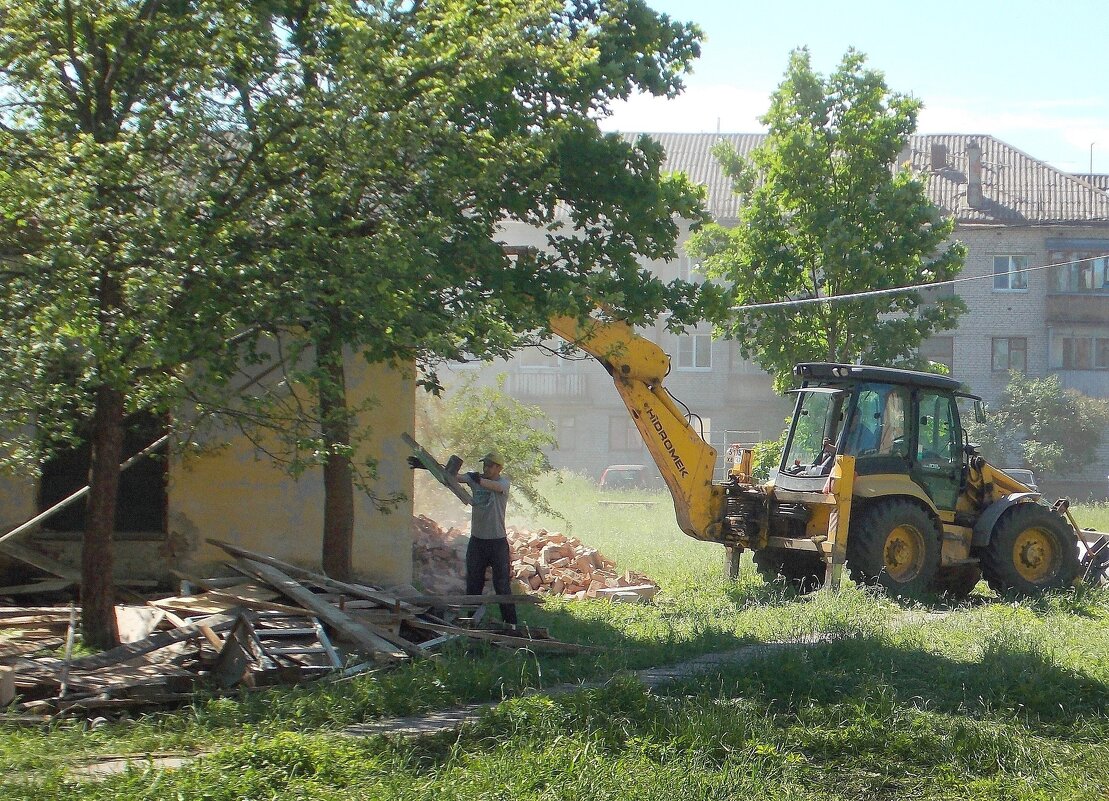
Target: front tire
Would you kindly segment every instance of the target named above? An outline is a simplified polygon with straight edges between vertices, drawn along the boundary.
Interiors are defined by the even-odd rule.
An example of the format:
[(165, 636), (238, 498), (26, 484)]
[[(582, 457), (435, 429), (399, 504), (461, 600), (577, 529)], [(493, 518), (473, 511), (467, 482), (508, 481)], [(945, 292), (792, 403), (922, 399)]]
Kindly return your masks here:
[(1000, 595), (1032, 596), (1054, 589), (1060, 589), (1071, 585), (1080, 571), (1076, 539), (1070, 526), (1061, 515), (1037, 503), (1022, 503), (1008, 510), (995, 527), (990, 542), (981, 554), (981, 562), (983, 573), (990, 587)]
[(934, 520), (922, 507), (908, 500), (891, 499), (875, 503), (865, 510), (851, 527), (847, 548), (847, 566), (853, 581), (869, 585), (880, 584), (894, 597), (918, 597), (927, 593), (936, 576), (940, 559), (940, 533)]
[(767, 583), (773, 583), (780, 578), (801, 594), (807, 594), (815, 591), (822, 586), (826, 569), (824, 561), (819, 555), (813, 552), (771, 547), (753, 551), (753, 560), (758, 572)]

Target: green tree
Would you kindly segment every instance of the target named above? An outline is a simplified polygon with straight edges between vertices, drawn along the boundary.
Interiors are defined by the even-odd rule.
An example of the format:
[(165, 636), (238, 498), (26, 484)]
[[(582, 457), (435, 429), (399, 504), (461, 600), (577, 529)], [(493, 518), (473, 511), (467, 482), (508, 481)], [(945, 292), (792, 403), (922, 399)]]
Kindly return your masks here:
[(126, 419), (141, 411), (161, 413), (170, 410), (182, 386), (182, 364), (221, 347), (238, 324), (229, 312), (244, 301), (229, 289), (235, 280), (230, 243), (252, 209), (251, 150), (229, 146), (229, 134), (241, 121), (241, 110), (224, 79), (233, 59), (250, 58), (249, 35), (256, 27), (238, 2), (135, 0), (0, 0), (0, 250), (6, 258), (0, 272), (0, 421), (5, 461), (27, 465), (85, 437), (92, 442), (92, 465), (82, 557), (82, 632), (88, 645), (106, 647), (117, 642), (112, 583), (112, 536), (116, 515), (118, 475)]
[(1081, 470), (1092, 462), (1109, 426), (1109, 403), (1063, 388), (1056, 374), (1034, 379), (1017, 371), (1011, 371), (1009, 381), (995, 409), (988, 414), (986, 423), (968, 422), (967, 427), (971, 441), (976, 443), (987, 460), (998, 467), (1025, 467), (1039, 472), (1063, 475)]
[(504, 393), (505, 375), (500, 375), (495, 386), (476, 386), (472, 378), (467, 378), (440, 396), (425, 393), (417, 415), (418, 439), (435, 453), (460, 455), (475, 470), (481, 456), (492, 450), (498, 451), (505, 460), (505, 472), (511, 479), (513, 490), (535, 509), (546, 514), (559, 516), (538, 490), (538, 479), (552, 469), (546, 452), (558, 445), (553, 423), (540, 407), (525, 404)]
[[(418, 364), (425, 382), (436, 388), (436, 367), (442, 360), (505, 355), (530, 340), (527, 333), (545, 328), (552, 313), (585, 314), (602, 298), (612, 312), (637, 323), (672, 307), (675, 326), (699, 313), (688, 286), (666, 285), (639, 266), (639, 260), (672, 257), (677, 233), (675, 218), (701, 219), (700, 194), (684, 178), (661, 175), (662, 149), (645, 138), (635, 143), (599, 131), (596, 120), (634, 90), (673, 95), (697, 47), (697, 31), (656, 14), (638, 0), (540, 0), (524, 3), (453, 0), (351, 3), (300, 0), (269, 3), (283, 72), (278, 80), (244, 71), (240, 94), (251, 98), (247, 136), (270, 144), (262, 151), (268, 173), (284, 176), (275, 198), (276, 216), (257, 242), (257, 295), (269, 298), (258, 323), (278, 332), (313, 360), (297, 377), (315, 392), (315, 403), (289, 442), (322, 465), (325, 487), (324, 568), (339, 577), (350, 571), (352, 481), (360, 467), (350, 461), (356, 419), (346, 400), (343, 347), (354, 348), (371, 362)], [(546, 230), (547, 247), (510, 258), (500, 243), (504, 221), (518, 221)]]
[(769, 481), (772, 470), (777, 470), (780, 464), (788, 431), (789, 420), (776, 440), (765, 440), (755, 444), (753, 451), (753, 464), (752, 475), (758, 481)]
[(919, 292), (904, 292), (838, 302), (743, 310), (743, 305), (820, 298), (952, 279), (961, 268), (965, 249), (960, 244), (944, 244), (954, 227), (928, 199), (923, 182), (895, 163), (915, 127), (920, 102), (888, 90), (881, 73), (866, 67), (864, 57), (851, 49), (827, 79), (813, 71), (807, 49), (792, 52), (785, 79), (772, 96), (770, 109), (762, 119), (769, 129), (764, 143), (746, 160), (724, 142), (713, 151), (744, 201), (739, 223), (732, 229), (712, 224), (693, 236), (689, 250), (702, 260), (705, 272), (729, 289), (728, 303), (741, 308), (718, 311), (718, 329), (772, 375), (779, 392), (791, 385), (793, 364), (804, 361), (868, 362), (885, 365), (908, 364), (922, 340), (935, 331), (953, 328), (964, 304), (953, 295), (925, 305)]

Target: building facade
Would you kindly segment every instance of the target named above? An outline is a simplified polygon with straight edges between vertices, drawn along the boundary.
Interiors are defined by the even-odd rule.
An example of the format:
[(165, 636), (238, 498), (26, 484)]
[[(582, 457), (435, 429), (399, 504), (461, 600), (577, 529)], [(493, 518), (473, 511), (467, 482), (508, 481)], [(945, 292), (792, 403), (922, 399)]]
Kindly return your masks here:
[[(117, 581), (173, 586), (177, 572), (201, 577), (225, 572), (226, 554), (207, 540), (220, 540), (314, 570), (320, 567), (323, 529), (323, 469), (308, 469), (295, 480), (232, 425), (213, 425), (193, 438), (200, 450), (144, 459), (122, 474), (113, 565)], [(412, 577), (411, 543), (412, 473), (404, 460), (410, 452), (400, 435), (414, 430), (415, 385), (411, 373), (370, 363), (351, 353), (347, 361), (347, 398), (369, 436), (358, 441), (355, 460), (372, 459), (378, 467), (373, 489), (380, 498), (396, 498), (394, 514), (383, 514), (365, 493), (355, 492), (352, 568), (359, 578), (384, 587), (408, 583)], [(84, 501), (54, 516), (14, 543), (19, 550), (0, 544), (0, 583), (20, 585), (37, 582), (35, 566), (52, 564), (79, 571), (84, 517)], [(88, 466), (87, 452), (75, 455), (75, 470), (43, 470), (41, 476), (0, 476), (0, 534), (14, 529), (85, 484)], [(160, 427), (152, 436), (133, 437), (127, 452), (136, 453), (162, 433)]]

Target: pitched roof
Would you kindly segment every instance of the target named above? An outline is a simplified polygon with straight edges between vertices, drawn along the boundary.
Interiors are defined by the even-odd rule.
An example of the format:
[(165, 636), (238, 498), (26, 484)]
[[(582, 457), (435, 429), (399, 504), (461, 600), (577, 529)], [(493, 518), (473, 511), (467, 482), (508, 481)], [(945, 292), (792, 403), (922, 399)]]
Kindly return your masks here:
[[(910, 163), (913, 170), (929, 176), (928, 189), (934, 203), (955, 215), (959, 224), (1039, 225), (1060, 223), (1073, 224), (1109, 224), (1109, 197), (1085, 181), (1053, 167), (991, 136), (983, 135), (945, 134), (941, 135), (918, 135), (910, 138)], [(967, 146), (973, 141), (981, 146), (983, 205), (975, 210), (967, 204), (968, 157)], [(947, 166), (940, 168), (932, 164), (932, 150), (936, 146), (947, 149)]]
[[(916, 172), (926, 177), (930, 199), (962, 225), (1045, 225), (1050, 224), (1109, 225), (1109, 195), (1087, 180), (1058, 170), (991, 136), (963, 134), (912, 135), (901, 157)], [(711, 149), (719, 140), (730, 142), (741, 155), (747, 155), (765, 139), (763, 134), (651, 133), (650, 137), (661, 143), (667, 153), (666, 170), (685, 172), (693, 181), (707, 186), (709, 210), (719, 219), (737, 219), (740, 202), (731, 190), (731, 184), (712, 155)], [(967, 202), (969, 162), (966, 145), (976, 141), (981, 149), (983, 202), (973, 209)]]

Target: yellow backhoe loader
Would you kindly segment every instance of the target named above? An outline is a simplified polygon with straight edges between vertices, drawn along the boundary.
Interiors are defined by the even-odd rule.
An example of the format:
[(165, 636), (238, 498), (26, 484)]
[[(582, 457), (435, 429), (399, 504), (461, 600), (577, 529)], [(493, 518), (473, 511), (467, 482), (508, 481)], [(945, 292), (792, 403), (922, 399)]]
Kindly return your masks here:
[(751, 549), (758, 571), (769, 580), (782, 578), (805, 592), (839, 581), (844, 564), (855, 581), (884, 586), (893, 596), (934, 594), (965, 597), (982, 577), (1001, 595), (1031, 595), (1072, 584), (1081, 572), (1078, 529), (1063, 501), (1049, 508), (1036, 492), (986, 462), (969, 442), (962, 424), (961, 407), (981, 415), (980, 399), (961, 392), (958, 380), (910, 370), (825, 363), (805, 363), (794, 368), (801, 383), (779, 470), (771, 482), (762, 485), (751, 480), (751, 452), (742, 450), (724, 482), (713, 481), (718, 456), (663, 387), (670, 357), (623, 322), (553, 318), (551, 330), (599, 360), (611, 376), (672, 495), (679, 528), (693, 538), (725, 545), (735, 565), (742, 549)]

